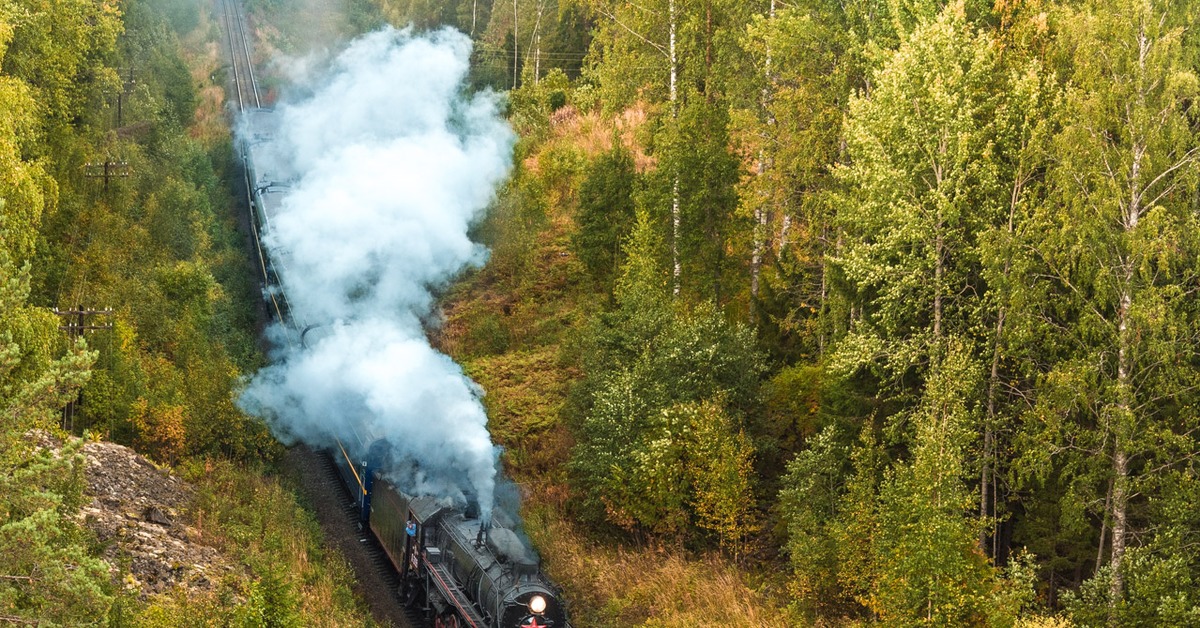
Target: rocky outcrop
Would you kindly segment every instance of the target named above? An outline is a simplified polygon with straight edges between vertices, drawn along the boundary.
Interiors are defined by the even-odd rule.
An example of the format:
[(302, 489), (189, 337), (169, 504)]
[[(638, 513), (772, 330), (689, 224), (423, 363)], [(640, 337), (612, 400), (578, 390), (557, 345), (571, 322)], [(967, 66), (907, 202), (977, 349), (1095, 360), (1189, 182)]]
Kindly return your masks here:
[(127, 570), (123, 585), (131, 589), (138, 589), (142, 598), (179, 587), (189, 590), (209, 590), (216, 586), (224, 575), (238, 569), (216, 549), (201, 542), (201, 534), (187, 523), (184, 516), (194, 497), (194, 490), (185, 482), (126, 447), (106, 442), (88, 442), (83, 447), (86, 463), (86, 495), (92, 499), (80, 512), (81, 520), (105, 546), (103, 554), (118, 573), (124, 566)]

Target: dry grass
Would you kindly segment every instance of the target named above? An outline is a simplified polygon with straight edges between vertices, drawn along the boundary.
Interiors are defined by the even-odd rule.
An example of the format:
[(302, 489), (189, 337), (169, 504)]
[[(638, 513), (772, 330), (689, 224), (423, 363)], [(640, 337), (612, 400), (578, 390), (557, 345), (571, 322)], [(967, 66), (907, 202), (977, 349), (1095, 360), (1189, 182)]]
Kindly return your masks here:
[(521, 164), (530, 173), (536, 175), (540, 173), (540, 163), (542, 155), (565, 146), (578, 150), (586, 158), (591, 159), (603, 152), (611, 150), (615, 136), (634, 156), (635, 169), (640, 173), (653, 169), (657, 162), (655, 157), (646, 152), (642, 135), (651, 116), (650, 105), (639, 101), (613, 118), (606, 118), (597, 111), (581, 113), (571, 106), (566, 106), (552, 114), (550, 121), (551, 137)]
[(578, 626), (611, 627), (643, 626), (666, 627), (734, 626), (748, 625), (770, 627), (794, 626), (798, 624), (765, 585), (757, 589), (749, 583), (745, 572), (729, 561), (717, 555), (691, 558), (679, 552), (658, 547), (635, 548), (600, 544), (583, 533), (552, 506), (527, 506), (526, 519), (530, 534), (546, 558), (547, 571), (564, 590), (571, 603), (572, 621)]
[(188, 134), (208, 146), (229, 136), (228, 122), (225, 116), (225, 94), (220, 72), (224, 60), (217, 42), (210, 39), (213, 33), (212, 14), (207, 11), (200, 11), (199, 24), (192, 32), (181, 38), (182, 56), (190, 71), (191, 77), (197, 91), (197, 107)]

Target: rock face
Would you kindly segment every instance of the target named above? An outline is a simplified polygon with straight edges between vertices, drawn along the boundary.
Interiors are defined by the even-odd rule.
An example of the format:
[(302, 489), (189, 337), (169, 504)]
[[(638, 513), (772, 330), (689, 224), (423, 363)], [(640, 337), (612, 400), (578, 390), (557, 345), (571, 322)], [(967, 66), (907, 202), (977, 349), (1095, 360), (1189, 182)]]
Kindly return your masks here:
[(190, 590), (207, 590), (212, 588), (228, 573), (237, 569), (216, 549), (201, 543), (199, 531), (185, 523), (183, 516), (195, 496), (192, 487), (124, 446), (103, 442), (89, 442), (82, 447), (86, 460), (86, 494), (92, 499), (79, 513), (83, 524), (94, 532), (105, 547), (104, 556), (116, 569), (125, 564), (128, 568), (126, 587), (140, 589), (141, 598), (181, 587)]

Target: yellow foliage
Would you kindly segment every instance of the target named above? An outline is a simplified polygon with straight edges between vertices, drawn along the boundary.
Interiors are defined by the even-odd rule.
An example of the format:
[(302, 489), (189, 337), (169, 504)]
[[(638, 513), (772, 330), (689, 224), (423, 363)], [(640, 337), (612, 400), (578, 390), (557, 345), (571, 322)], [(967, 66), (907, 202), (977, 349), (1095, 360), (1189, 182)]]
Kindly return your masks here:
[(143, 398), (139, 398), (131, 408), (131, 421), (136, 434), (136, 443), (138, 451), (147, 453), (159, 461), (172, 465), (178, 462), (185, 450), (187, 440), (185, 426), (186, 408), (178, 405), (158, 405), (152, 406)]
[(1071, 628), (1073, 625), (1071, 621), (1062, 617), (1036, 615), (1034, 616), (1017, 619), (1016, 628)]

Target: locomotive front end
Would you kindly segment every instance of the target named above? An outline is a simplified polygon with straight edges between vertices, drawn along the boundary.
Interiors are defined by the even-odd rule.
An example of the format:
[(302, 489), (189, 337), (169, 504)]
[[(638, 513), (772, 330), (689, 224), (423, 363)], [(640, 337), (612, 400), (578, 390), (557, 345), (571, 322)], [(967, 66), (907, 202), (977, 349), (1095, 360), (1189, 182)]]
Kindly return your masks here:
[(515, 588), (506, 604), (499, 626), (506, 628), (569, 628), (564, 611), (555, 592), (540, 583), (531, 583)]

